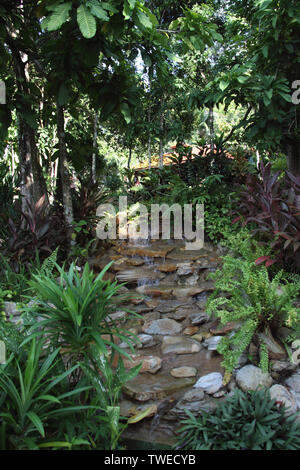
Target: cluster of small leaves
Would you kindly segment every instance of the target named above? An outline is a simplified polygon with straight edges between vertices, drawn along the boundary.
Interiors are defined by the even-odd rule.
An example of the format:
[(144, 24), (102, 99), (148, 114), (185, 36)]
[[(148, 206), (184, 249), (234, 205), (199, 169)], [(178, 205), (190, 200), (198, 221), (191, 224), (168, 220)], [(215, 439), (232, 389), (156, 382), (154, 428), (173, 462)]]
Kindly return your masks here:
[[(211, 276), (215, 281), (215, 290), (208, 300), (207, 305), (207, 312), (220, 318), (221, 324), (225, 325), (229, 322), (236, 322), (241, 324), (238, 331), (222, 338), (217, 350), (224, 356), (223, 366), (230, 372), (237, 366), (240, 355), (244, 352), (256, 333), (268, 331), (275, 332), (280, 325), (286, 325), (293, 329), (299, 328), (300, 309), (295, 307), (293, 303), (299, 292), (299, 282), (288, 282), (283, 271), (278, 272), (271, 281), (266, 266), (257, 266), (251, 261), (227, 254), (223, 259), (223, 267)], [(263, 357), (261, 364), (266, 370), (266, 356), (261, 349)], [(250, 249), (248, 246), (248, 254)]]
[(286, 417), (285, 412), (285, 406), (277, 406), (275, 400), (271, 399), (269, 391), (264, 389), (253, 392), (243, 392), (238, 390), (223, 403), (216, 408), (215, 412), (211, 413), (203, 412), (199, 419), (186, 409), (188, 418), (182, 422), (183, 426), (180, 431), (179, 438), (175, 449), (194, 450), (300, 450), (300, 423), (296, 420), (297, 414)]

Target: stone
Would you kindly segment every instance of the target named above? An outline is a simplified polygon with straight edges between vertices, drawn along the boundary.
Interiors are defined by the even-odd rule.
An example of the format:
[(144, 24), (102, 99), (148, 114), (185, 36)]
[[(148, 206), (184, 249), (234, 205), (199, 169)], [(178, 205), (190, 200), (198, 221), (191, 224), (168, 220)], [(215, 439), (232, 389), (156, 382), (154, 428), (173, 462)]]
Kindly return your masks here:
[(21, 321), (20, 315), (21, 315), (20, 311), (18, 311), (17, 304), (14, 302), (9, 301), (5, 301), (3, 306), (4, 308), (3, 309), (8, 320), (9, 320), (14, 323), (20, 323)]
[(203, 390), (199, 388), (200, 389), (194, 389), (190, 390), (183, 395), (182, 401), (185, 402), (200, 401), (204, 399), (205, 395)]
[(185, 354), (189, 354), (198, 353), (201, 349), (200, 343), (193, 339), (189, 337), (179, 336), (167, 336), (163, 339), (161, 348), (162, 354), (179, 354), (177, 355)]
[(124, 365), (126, 369), (130, 369), (142, 363), (142, 367), (139, 373), (143, 373), (148, 372), (152, 374), (154, 374), (159, 370), (161, 369), (162, 363), (162, 359), (156, 356), (146, 356), (130, 355), (131, 359), (130, 361), (127, 357), (123, 357), (123, 359)]
[(172, 313), (168, 315), (173, 319), (177, 321), (181, 321), (185, 320), (188, 315), (188, 311), (187, 310), (179, 309)]
[(154, 340), (153, 336), (146, 334), (140, 334), (139, 333), (138, 338), (142, 344), (138, 345), (138, 349), (150, 347), (154, 346), (158, 343)]
[(250, 365), (246, 365), (237, 371), (236, 376), (236, 381), (238, 385), (243, 391), (256, 390), (259, 386), (265, 387), (269, 387), (273, 384), (273, 380), (269, 373), (265, 373), (259, 368), (253, 365), (249, 364)]
[(191, 336), (196, 334), (199, 329), (197, 326), (190, 326), (188, 327), (183, 330), (183, 334), (186, 335)]
[(182, 263), (177, 263), (177, 275), (180, 276), (185, 276), (193, 273), (194, 272), (193, 263), (191, 262), (184, 262)]
[(166, 313), (175, 312), (178, 307), (181, 306), (181, 302), (174, 300), (168, 300), (170, 301), (165, 301), (156, 306), (156, 310), (161, 313)]
[(147, 334), (164, 335), (175, 335), (181, 332), (182, 328), (181, 324), (172, 319), (165, 318), (167, 319), (160, 319), (147, 323), (143, 326), (143, 332)]
[(192, 325), (201, 325), (209, 321), (210, 319), (210, 317), (204, 312), (200, 312), (198, 313), (193, 313), (190, 315), (189, 316), (190, 321)]
[(285, 381), (285, 384), (294, 392), (299, 393), (300, 391), (300, 372), (294, 374)]
[(291, 362), (283, 361), (272, 361), (270, 365), (271, 365), (271, 369), (273, 372), (280, 373), (286, 371), (292, 371), (296, 369), (297, 367), (297, 365)]
[(197, 296), (195, 295), (213, 291), (213, 284), (208, 282), (204, 283), (202, 283), (201, 286), (183, 287), (178, 287), (173, 290), (173, 295), (178, 299), (184, 299), (188, 297)]
[(142, 257), (151, 258), (165, 258), (167, 254), (171, 252), (173, 249), (173, 247), (160, 246), (156, 245), (158, 246), (146, 247), (131, 247), (124, 250), (123, 253), (128, 256), (135, 256), (137, 255)]
[(198, 380), (194, 386), (196, 388), (200, 388), (205, 392), (208, 394), (213, 394), (219, 391), (222, 387), (223, 383), (222, 384), (223, 380), (222, 374), (217, 372), (214, 372), (203, 376)]
[(286, 352), (284, 348), (273, 338), (271, 331), (268, 329), (263, 333), (259, 333), (258, 336), (261, 341), (266, 345), (268, 352), (269, 358), (272, 359), (276, 360), (280, 360), (286, 357)]
[(185, 388), (191, 386), (195, 383), (195, 378), (192, 377), (188, 378), (174, 378), (169, 375), (164, 375), (160, 374), (159, 376), (149, 375), (137, 376), (126, 383), (123, 387), (124, 394), (136, 400), (143, 402), (151, 400), (159, 400), (165, 398), (173, 393)]
[(225, 326), (221, 326), (213, 328), (212, 327), (209, 331), (214, 335), (217, 336), (221, 336), (226, 334), (237, 329), (239, 325), (238, 323), (234, 322), (228, 322)]
[(171, 299), (172, 297), (174, 288), (171, 286), (172, 287), (164, 286), (149, 286), (143, 285), (145, 286), (140, 286), (136, 288), (136, 292), (140, 294), (145, 295), (156, 297), (159, 297), (165, 299)]
[(162, 264), (157, 266), (156, 269), (159, 271), (166, 273), (170, 273), (175, 272), (177, 268), (175, 264), (171, 264), (167, 263), (166, 264)]
[(111, 314), (106, 317), (105, 320), (109, 323), (119, 321), (124, 321), (128, 315), (127, 312), (123, 311), (118, 311), (116, 312)]
[(164, 419), (178, 422), (179, 420), (186, 419), (187, 416), (186, 411), (190, 411), (195, 417), (200, 416), (204, 412), (208, 413), (212, 413), (216, 408), (219, 401), (209, 396), (205, 396), (201, 399), (188, 401), (183, 399), (178, 402), (164, 417)]
[(207, 331), (199, 331), (197, 334), (193, 335), (193, 337), (192, 338), (200, 342), (209, 338), (213, 335)]
[(182, 367), (180, 367), (172, 369), (170, 373), (173, 377), (179, 378), (190, 377), (195, 377), (197, 373), (197, 369), (192, 367), (184, 366)]
[(212, 336), (204, 341), (203, 345), (210, 351), (217, 351), (217, 348), (219, 344), (223, 337), (221, 336)]
[(290, 391), (285, 387), (284, 386), (279, 384), (274, 384), (270, 389), (270, 394), (272, 399), (275, 399), (278, 404), (282, 404), (286, 406), (287, 410), (286, 415), (290, 415), (296, 412), (297, 410), (297, 403), (294, 397)]

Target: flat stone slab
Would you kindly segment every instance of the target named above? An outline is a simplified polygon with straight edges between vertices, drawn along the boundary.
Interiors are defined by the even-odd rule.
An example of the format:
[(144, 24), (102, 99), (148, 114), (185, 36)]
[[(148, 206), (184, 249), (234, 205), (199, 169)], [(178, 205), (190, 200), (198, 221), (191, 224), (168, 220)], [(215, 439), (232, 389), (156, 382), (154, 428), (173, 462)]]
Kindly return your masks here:
[(145, 375), (141, 376), (138, 376), (126, 383), (123, 387), (124, 394), (132, 398), (142, 402), (150, 400), (160, 400), (177, 391), (193, 385), (195, 382), (195, 378), (174, 378), (169, 375), (168, 376), (162, 375), (157, 376), (149, 375), (150, 376)]
[(172, 335), (177, 334), (181, 332), (182, 328), (181, 324), (172, 319), (166, 318), (162, 319), (158, 319), (151, 322), (147, 323), (143, 326), (143, 332), (147, 334), (154, 335)]
[(168, 336), (163, 339), (161, 348), (162, 354), (189, 354), (198, 353), (202, 348), (199, 342), (187, 336)]
[(195, 377), (197, 374), (197, 369), (192, 367), (184, 366), (183, 367), (173, 368), (170, 372), (171, 375), (176, 378)]

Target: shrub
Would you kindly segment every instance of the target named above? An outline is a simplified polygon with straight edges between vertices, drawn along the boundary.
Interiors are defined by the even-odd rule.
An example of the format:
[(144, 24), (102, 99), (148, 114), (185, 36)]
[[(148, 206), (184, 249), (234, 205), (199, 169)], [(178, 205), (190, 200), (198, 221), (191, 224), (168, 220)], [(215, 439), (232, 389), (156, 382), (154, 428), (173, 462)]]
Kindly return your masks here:
[(269, 391), (263, 389), (253, 392), (243, 392), (238, 390), (223, 403), (219, 405), (213, 413), (204, 413), (198, 418), (194, 417), (190, 412), (186, 411), (188, 418), (182, 422), (183, 426), (175, 449), (194, 450), (300, 450), (300, 423), (296, 420), (297, 414), (285, 417), (286, 406), (277, 406), (275, 400), (271, 399)]
[[(261, 250), (256, 244), (256, 250), (252, 249), (250, 240), (244, 239), (242, 243), (244, 247), (244, 257), (229, 254), (223, 257), (223, 267), (210, 275), (215, 281), (215, 290), (208, 300), (207, 305), (207, 312), (215, 315), (221, 319), (221, 323), (225, 325), (229, 322), (240, 322), (239, 330), (222, 338), (217, 350), (224, 356), (223, 366), (230, 372), (237, 366), (239, 358), (251, 342), (259, 333), (263, 333), (270, 337), (277, 334), (278, 328), (284, 324), (295, 329), (299, 328), (300, 314), (300, 309), (295, 307), (293, 303), (299, 292), (300, 283), (287, 280), (283, 271), (278, 272), (270, 281), (268, 270), (264, 265), (256, 266), (253, 260)], [(261, 345), (261, 367), (266, 368), (268, 363), (266, 353), (266, 347), (261, 340), (257, 340)]]
[[(132, 348), (132, 334), (123, 328), (117, 326), (109, 316), (116, 311), (118, 306), (127, 299), (128, 295), (120, 294), (121, 285), (103, 278), (112, 263), (108, 264), (96, 277), (87, 264), (80, 274), (73, 262), (67, 272), (57, 265), (57, 270), (60, 277), (58, 281), (44, 274), (33, 274), (29, 285), (36, 294), (36, 303), (26, 310), (37, 320), (38, 316), (41, 321), (35, 322), (32, 328), (32, 334), (40, 334), (39, 331), (46, 331), (51, 343), (63, 347), (73, 361), (86, 356), (92, 361), (93, 356), (90, 352), (90, 346), (95, 344), (101, 354), (107, 354), (107, 346), (123, 354), (127, 355), (116, 343), (116, 339), (124, 341)], [(34, 333), (37, 328), (38, 332)]]

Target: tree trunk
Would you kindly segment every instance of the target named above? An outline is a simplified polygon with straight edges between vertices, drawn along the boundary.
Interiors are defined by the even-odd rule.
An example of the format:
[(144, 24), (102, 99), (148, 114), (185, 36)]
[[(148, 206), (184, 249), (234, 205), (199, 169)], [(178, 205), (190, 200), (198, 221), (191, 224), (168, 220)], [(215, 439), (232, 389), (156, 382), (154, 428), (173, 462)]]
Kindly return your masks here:
[(132, 156), (132, 146), (130, 143), (129, 150), (129, 156), (127, 164), (127, 168), (130, 169)]
[[(32, 114), (32, 107), (29, 101), (22, 102), (22, 107), (18, 112), (18, 129), (19, 155), (21, 178), (21, 187), (22, 209), (26, 211), (27, 201), (30, 205), (34, 205), (42, 196), (45, 196), (45, 211), (48, 212), (49, 208), (49, 202), (46, 184), (39, 161), (36, 140), (35, 130), (29, 125), (24, 116)], [(20, 95), (28, 97), (30, 93), (28, 85), (29, 80), (28, 59), (26, 55), (12, 47), (12, 51), (17, 88)]]
[(300, 142), (295, 139), (294, 141), (290, 140), (287, 144), (287, 151), (288, 167), (288, 171), (290, 171), (293, 175), (298, 176), (300, 175)]
[(214, 126), (214, 120), (213, 105), (210, 105), (209, 110), (209, 117), (208, 122), (209, 120), (209, 140), (210, 148), (213, 153), (214, 150), (214, 139), (215, 135)]
[(71, 183), (68, 165), (67, 156), (66, 142), (65, 135), (65, 126), (64, 111), (63, 107), (57, 104), (57, 129), (59, 144), (59, 170), (61, 183), (63, 204), (64, 214), (65, 221), (69, 228), (68, 234), (71, 241), (71, 236), (72, 234), (74, 217), (73, 216), (73, 207), (71, 195), (71, 189), (70, 187)]
[(98, 129), (98, 113), (96, 110), (94, 118), (94, 128), (93, 145), (92, 164), (92, 181), (95, 185), (97, 177), (96, 172), (96, 157), (97, 153), (96, 151), (97, 147)]
[(160, 117), (160, 134), (159, 153), (159, 167), (162, 168), (163, 166), (163, 153), (164, 135), (164, 109), (163, 111), (164, 104), (164, 100), (162, 100), (162, 109)]

